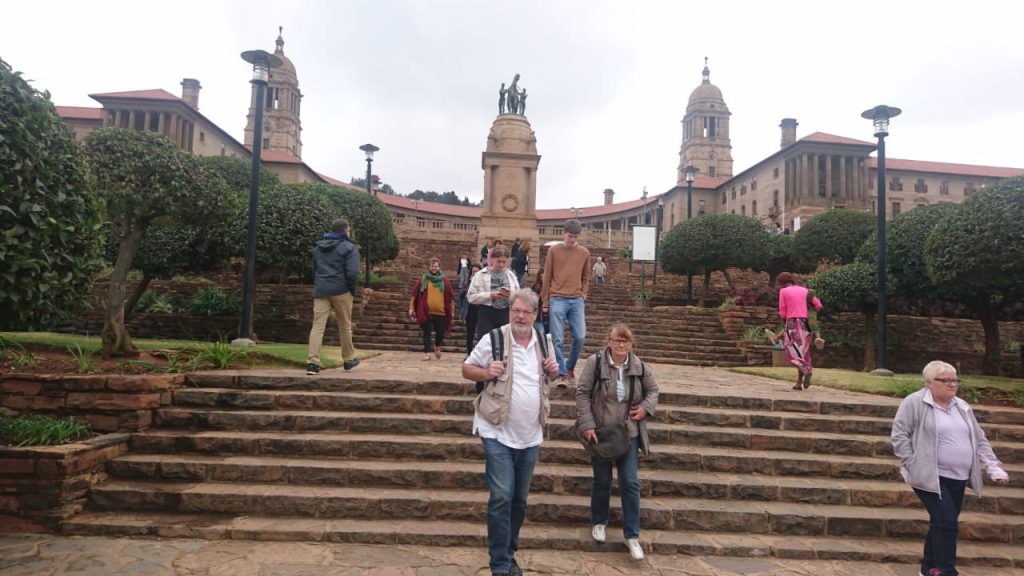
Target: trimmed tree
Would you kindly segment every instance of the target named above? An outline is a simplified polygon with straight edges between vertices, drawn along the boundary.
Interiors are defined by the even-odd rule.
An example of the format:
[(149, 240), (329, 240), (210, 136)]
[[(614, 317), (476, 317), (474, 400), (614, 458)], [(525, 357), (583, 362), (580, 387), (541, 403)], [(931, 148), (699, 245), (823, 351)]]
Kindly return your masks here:
[(875, 216), (866, 212), (847, 209), (837, 209), (827, 211), (815, 217), (797, 231), (794, 238), (794, 253), (803, 268), (814, 270), (823, 260), (835, 264), (848, 264), (855, 260), (859, 249), (877, 225)]
[(832, 311), (843, 310), (862, 313), (864, 317), (864, 360), (863, 371), (869, 371), (875, 367), (876, 359), (876, 319), (878, 310), (877, 303), (877, 277), (875, 264), (862, 262), (854, 263), (829, 269), (817, 275), (809, 282), (809, 286), (816, 291), (826, 310)]
[(1015, 177), (1000, 182), (984, 191), (969, 198), (957, 209), (938, 222), (928, 237), (924, 252), (929, 277), (937, 284), (948, 290), (978, 315), (985, 333), (984, 374), (998, 375), (1001, 353), (998, 320), (1001, 311), (1021, 300), (1024, 289), (1024, 177)]
[(786, 271), (798, 273), (807, 273), (815, 271), (813, 267), (808, 267), (795, 256), (794, 247), (794, 235), (769, 234), (762, 240), (764, 244), (763, 259), (755, 268), (756, 271), (762, 271), (768, 273), (768, 287), (772, 290), (775, 286), (776, 276), (780, 273)]
[(665, 271), (684, 275), (688, 269), (704, 274), (704, 286), (699, 304), (704, 307), (710, 286), (711, 272), (722, 271), (733, 295), (735, 288), (727, 272), (728, 268), (754, 268), (764, 261), (766, 239), (769, 235), (757, 220), (736, 214), (711, 214), (687, 220), (673, 227), (662, 242), (659, 249), (661, 262)]
[(0, 59), (0, 232), (0, 330), (36, 330), (50, 327), (82, 307), (91, 291), (91, 282), (102, 264), (102, 202), (95, 192), (86, 160), (67, 127), (56, 113), (48, 93), (37, 91), (5, 62)]
[(355, 238), (362, 250), (361, 256), (366, 257), (366, 240), (371, 242), (371, 256), (374, 262), (388, 261), (398, 257), (400, 243), (394, 231), (394, 225), (390, 210), (380, 199), (362, 192), (335, 186), (319, 186), (318, 190), (322, 191), (338, 215), (348, 221), (353, 229)]
[(189, 222), (196, 226), (203, 226), (210, 218), (223, 213), (223, 204), (230, 200), (223, 180), (204, 169), (197, 158), (183, 151), (164, 136), (155, 133), (113, 128), (102, 128), (91, 133), (84, 144), (97, 178), (97, 189), (106, 202), (108, 216), (117, 242), (117, 254), (111, 275), (101, 336), (104, 355), (122, 356), (135, 353), (124, 320), (128, 273), (150, 227), (163, 221)]

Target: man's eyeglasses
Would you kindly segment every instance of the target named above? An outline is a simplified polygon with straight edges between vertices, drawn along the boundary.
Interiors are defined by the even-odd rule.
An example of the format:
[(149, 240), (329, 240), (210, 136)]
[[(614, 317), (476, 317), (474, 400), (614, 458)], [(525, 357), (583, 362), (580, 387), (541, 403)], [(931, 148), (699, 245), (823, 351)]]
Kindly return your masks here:
[(515, 315), (531, 315), (537, 312), (534, 310), (521, 309), (511, 308), (511, 313)]
[(608, 341), (612, 344), (618, 345), (622, 345), (631, 344), (632, 342), (631, 340), (620, 338), (613, 338)]
[(961, 381), (957, 378), (933, 378), (933, 381), (949, 385), (952, 384), (958, 385)]

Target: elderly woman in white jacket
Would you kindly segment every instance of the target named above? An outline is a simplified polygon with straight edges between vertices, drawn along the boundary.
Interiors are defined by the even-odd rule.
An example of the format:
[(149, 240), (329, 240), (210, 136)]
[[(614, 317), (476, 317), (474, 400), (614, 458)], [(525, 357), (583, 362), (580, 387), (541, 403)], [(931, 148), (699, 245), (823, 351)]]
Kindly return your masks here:
[(958, 521), (967, 485), (980, 497), (982, 490), (982, 467), (986, 470), (991, 480), (999, 485), (1008, 483), (1008, 476), (1001, 466), (967, 402), (955, 396), (959, 383), (955, 367), (942, 361), (932, 361), (922, 371), (926, 387), (906, 397), (901, 403), (894, 420), (891, 437), (894, 453), (900, 460), (900, 471), (904, 479), (914, 490), (929, 513), (930, 527), (925, 540), (920, 572), (921, 576), (957, 576), (956, 559)]

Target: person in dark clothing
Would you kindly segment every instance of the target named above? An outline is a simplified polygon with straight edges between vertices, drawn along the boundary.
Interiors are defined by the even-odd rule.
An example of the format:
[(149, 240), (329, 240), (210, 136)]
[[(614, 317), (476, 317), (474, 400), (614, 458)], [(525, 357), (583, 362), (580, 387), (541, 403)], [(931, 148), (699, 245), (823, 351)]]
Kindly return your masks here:
[(358, 247), (349, 239), (349, 225), (344, 219), (338, 219), (333, 222), (331, 231), (326, 233), (313, 250), (313, 264), (314, 300), (313, 323), (309, 338), (309, 353), (306, 372), (309, 376), (319, 374), (321, 365), (320, 352), (327, 320), (331, 311), (335, 312), (340, 335), (343, 366), (346, 371), (351, 370), (359, 364), (352, 341), (352, 324), (351, 320), (352, 304), (358, 290), (359, 258)]
[[(467, 302), (465, 315), (466, 331), (465, 339), (466, 341), (466, 350), (467, 356), (471, 353), (476, 344), (476, 329), (478, 321), (478, 316), (479, 306), (469, 302), (466, 295), (469, 288), (469, 281), (461, 292), (461, 297)], [(471, 267), (470, 272), (470, 278), (471, 278), (482, 269), (479, 265), (474, 263)]]

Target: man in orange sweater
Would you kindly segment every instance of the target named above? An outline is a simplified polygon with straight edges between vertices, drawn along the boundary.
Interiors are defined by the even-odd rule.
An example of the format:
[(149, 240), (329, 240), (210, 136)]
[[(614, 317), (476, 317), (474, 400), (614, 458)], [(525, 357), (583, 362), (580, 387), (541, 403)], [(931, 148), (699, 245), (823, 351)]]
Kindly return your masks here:
[[(577, 243), (582, 229), (581, 222), (572, 218), (564, 225), (564, 242), (550, 247), (544, 265), (542, 292), (543, 311), (549, 315), (549, 326), (554, 346), (555, 356), (559, 366), (559, 386), (565, 386), (568, 380), (575, 380), (574, 368), (582, 351), (586, 334), (585, 307), (591, 271), (589, 250)], [(564, 359), (564, 327), (567, 319), (572, 337), (572, 345), (568, 359)]]

